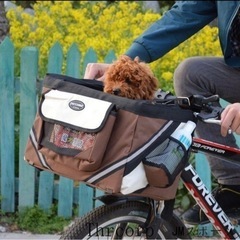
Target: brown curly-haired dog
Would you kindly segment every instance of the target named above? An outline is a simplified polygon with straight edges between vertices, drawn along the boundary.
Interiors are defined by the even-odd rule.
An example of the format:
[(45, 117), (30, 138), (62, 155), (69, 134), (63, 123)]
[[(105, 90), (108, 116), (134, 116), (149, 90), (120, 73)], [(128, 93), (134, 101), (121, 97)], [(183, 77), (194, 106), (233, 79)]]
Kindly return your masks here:
[(149, 66), (145, 62), (140, 62), (138, 56), (133, 60), (127, 56), (123, 55), (110, 66), (106, 72), (106, 76), (104, 82), (104, 92), (112, 94), (123, 97), (126, 97), (132, 99), (154, 99), (154, 94), (157, 89), (158, 85), (158, 81), (155, 77)]

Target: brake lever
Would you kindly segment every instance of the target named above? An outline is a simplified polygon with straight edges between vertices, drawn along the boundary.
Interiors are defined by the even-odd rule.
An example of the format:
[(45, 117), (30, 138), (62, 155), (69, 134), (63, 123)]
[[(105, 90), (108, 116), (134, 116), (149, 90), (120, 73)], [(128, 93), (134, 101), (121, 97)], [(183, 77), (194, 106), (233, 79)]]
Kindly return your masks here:
[(219, 96), (217, 95), (213, 95), (209, 97), (206, 97), (202, 98), (202, 103), (203, 103), (218, 102), (219, 100)]
[(209, 104), (210, 107), (210, 104), (214, 102), (218, 102), (219, 100), (219, 96), (217, 95), (213, 95), (209, 97), (204, 97), (200, 95), (193, 95), (189, 97), (177, 97), (176, 100), (175, 100), (178, 105), (183, 108), (191, 109), (195, 112), (200, 112), (205, 106), (205, 109), (207, 109)]
[[(217, 119), (206, 119), (202, 120), (204, 123), (208, 123), (213, 124), (221, 125), (221, 120)], [(228, 130), (228, 134), (232, 134), (232, 130), (230, 127)], [(198, 114), (200, 113), (195, 113), (195, 116), (198, 117)]]
[(214, 124), (221, 125), (221, 120), (215, 119), (205, 119), (204, 122), (206, 123), (210, 123)]

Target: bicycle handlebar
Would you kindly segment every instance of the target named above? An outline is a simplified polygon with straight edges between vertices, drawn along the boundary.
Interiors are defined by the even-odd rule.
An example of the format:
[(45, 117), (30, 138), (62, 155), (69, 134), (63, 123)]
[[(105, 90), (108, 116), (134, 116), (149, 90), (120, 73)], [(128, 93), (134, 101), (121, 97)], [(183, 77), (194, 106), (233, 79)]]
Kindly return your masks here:
[(218, 95), (214, 95), (207, 97), (205, 97), (201, 95), (193, 95), (189, 97), (177, 97), (173, 95), (169, 92), (166, 92), (160, 89), (155, 93), (156, 102), (158, 102), (162, 104), (178, 104), (181, 108), (185, 109), (189, 109), (193, 111), (195, 116), (202, 122), (218, 124), (220, 125), (221, 123), (220, 119), (223, 108), (219, 106), (215, 106), (217, 105), (215, 104), (219, 102), (219, 97)]

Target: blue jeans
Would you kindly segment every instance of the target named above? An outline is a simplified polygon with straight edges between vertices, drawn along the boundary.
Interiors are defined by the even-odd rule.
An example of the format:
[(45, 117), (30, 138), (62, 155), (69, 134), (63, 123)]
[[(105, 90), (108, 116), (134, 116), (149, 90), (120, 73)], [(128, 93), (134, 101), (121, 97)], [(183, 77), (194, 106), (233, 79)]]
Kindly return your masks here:
[[(193, 57), (185, 60), (176, 68), (174, 75), (174, 87), (177, 96), (190, 96), (194, 94), (199, 94), (205, 96), (217, 94), (223, 99), (231, 103), (240, 102), (240, 69), (236, 69), (228, 66), (221, 57)], [(220, 184), (233, 185), (240, 185), (240, 165), (233, 164), (211, 156), (207, 156), (213, 175), (217, 179)], [(229, 135), (226, 137), (222, 137), (220, 133), (220, 126), (213, 124), (206, 125), (205, 123), (198, 122), (196, 130), (196, 134), (201, 138), (238, 148), (236, 141), (233, 135)]]

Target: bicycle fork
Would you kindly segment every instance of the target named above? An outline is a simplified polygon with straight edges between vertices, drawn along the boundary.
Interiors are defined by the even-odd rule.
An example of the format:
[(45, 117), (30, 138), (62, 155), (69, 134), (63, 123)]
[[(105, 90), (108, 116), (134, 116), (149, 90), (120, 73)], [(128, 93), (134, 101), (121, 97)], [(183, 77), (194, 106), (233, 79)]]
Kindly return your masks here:
[(206, 215), (215, 228), (218, 232), (222, 238), (229, 239), (240, 239), (240, 236), (236, 230), (234, 226), (228, 217), (219, 205), (215, 198), (207, 188), (191, 164), (186, 166), (181, 175), (181, 177), (185, 186), (189, 191), (202, 210)]

